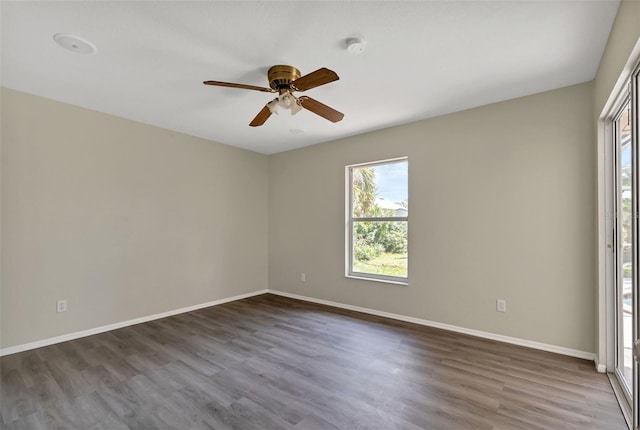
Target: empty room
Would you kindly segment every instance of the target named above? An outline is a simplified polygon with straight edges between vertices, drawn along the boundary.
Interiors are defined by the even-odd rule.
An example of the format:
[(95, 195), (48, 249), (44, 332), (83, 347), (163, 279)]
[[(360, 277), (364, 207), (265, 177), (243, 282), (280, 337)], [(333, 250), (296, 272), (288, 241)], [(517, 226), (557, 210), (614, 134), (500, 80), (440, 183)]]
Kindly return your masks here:
[(0, 17), (0, 429), (351, 430), (627, 430), (640, 426), (640, 271), (640, 0), (244, 1), (1, 1)]

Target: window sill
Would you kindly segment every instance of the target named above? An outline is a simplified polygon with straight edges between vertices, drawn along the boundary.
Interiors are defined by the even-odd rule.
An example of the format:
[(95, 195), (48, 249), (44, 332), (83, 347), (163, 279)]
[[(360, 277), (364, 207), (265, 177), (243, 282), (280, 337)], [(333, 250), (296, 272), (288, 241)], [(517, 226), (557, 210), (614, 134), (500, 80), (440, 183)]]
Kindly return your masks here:
[(396, 285), (407, 286), (409, 285), (408, 279), (407, 281), (400, 281), (384, 279), (368, 277), (359, 275), (345, 275), (346, 278), (348, 278), (360, 280), (377, 282)]

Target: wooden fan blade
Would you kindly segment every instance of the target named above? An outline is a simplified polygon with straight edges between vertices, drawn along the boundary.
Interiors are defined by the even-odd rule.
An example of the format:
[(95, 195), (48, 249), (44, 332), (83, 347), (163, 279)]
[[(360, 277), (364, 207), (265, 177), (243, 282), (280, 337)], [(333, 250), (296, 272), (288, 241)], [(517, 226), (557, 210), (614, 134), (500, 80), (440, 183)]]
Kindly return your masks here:
[(322, 68), (299, 78), (291, 82), (291, 87), (298, 91), (305, 91), (309, 89), (314, 88), (334, 81), (339, 80), (338, 75), (333, 71), (326, 68)]
[(251, 122), (249, 125), (253, 127), (262, 126), (271, 115), (271, 110), (265, 105), (262, 109), (257, 115)]
[(342, 120), (344, 116), (344, 114), (316, 100), (306, 96), (302, 96), (298, 98), (302, 107), (332, 122), (338, 122)]
[(217, 86), (230, 87), (234, 88), (254, 90), (259, 91), (272, 93), (277, 92), (270, 88), (254, 86), (251, 85), (232, 83), (216, 81), (204, 81), (203, 84), (208, 85)]

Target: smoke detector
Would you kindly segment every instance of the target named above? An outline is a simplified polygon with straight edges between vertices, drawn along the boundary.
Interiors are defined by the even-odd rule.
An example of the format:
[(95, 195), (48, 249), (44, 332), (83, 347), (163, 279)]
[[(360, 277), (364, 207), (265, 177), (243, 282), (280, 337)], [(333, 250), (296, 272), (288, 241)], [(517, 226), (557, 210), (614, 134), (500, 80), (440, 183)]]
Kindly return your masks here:
[(365, 49), (366, 44), (365, 43), (363, 39), (357, 38), (350, 38), (346, 40), (346, 48), (349, 53), (355, 55), (361, 54)]

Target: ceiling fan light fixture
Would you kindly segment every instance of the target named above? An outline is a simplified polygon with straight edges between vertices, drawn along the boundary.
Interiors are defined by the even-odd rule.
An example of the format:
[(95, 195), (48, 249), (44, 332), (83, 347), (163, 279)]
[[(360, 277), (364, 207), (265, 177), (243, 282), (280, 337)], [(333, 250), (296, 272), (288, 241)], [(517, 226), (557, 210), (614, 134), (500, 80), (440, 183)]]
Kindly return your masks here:
[(278, 98), (274, 98), (273, 100), (268, 103), (266, 105), (270, 112), (277, 115), (280, 105), (279, 100)]
[(295, 102), (291, 107), (291, 115), (295, 115), (296, 114), (303, 109), (302, 108), (300, 101), (296, 98)]
[(299, 112), (302, 108), (301, 104), (298, 98), (294, 96), (291, 92), (286, 91), (281, 94), (279, 98), (277, 98), (277, 103), (279, 107), (286, 110), (290, 110), (291, 115), (294, 115)]
[(293, 105), (294, 106), (296, 105), (297, 101), (296, 97), (291, 94), (291, 93), (287, 92), (283, 94), (282, 94), (279, 99), (280, 106), (285, 109), (291, 109)]
[(202, 83), (206, 85), (236, 88), (273, 93), (279, 93), (278, 97), (270, 101), (263, 107), (248, 125), (252, 127), (262, 126), (272, 114), (277, 114), (280, 109), (290, 110), (292, 116), (304, 109), (334, 123), (343, 120), (344, 114), (305, 95), (296, 98), (292, 93), (298, 91), (305, 91), (339, 80), (338, 75), (333, 71), (324, 67), (303, 76), (295, 67), (284, 65), (271, 66), (268, 72), (269, 88), (252, 85), (209, 80)]

